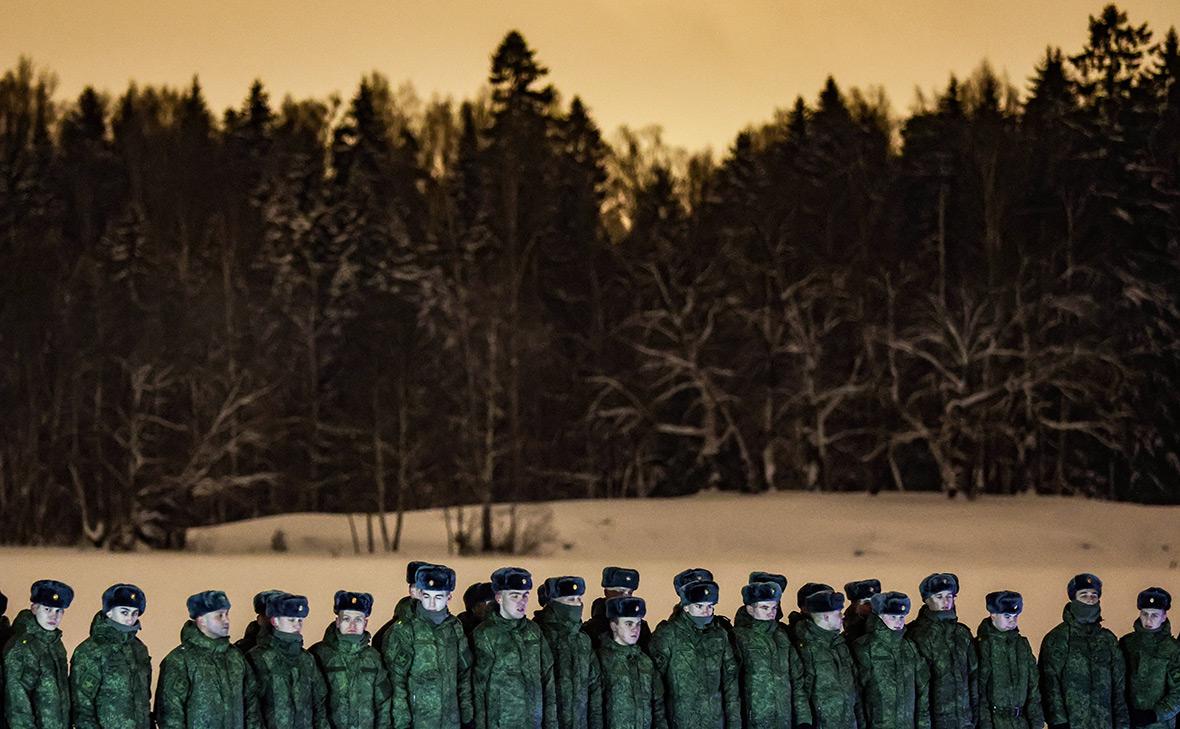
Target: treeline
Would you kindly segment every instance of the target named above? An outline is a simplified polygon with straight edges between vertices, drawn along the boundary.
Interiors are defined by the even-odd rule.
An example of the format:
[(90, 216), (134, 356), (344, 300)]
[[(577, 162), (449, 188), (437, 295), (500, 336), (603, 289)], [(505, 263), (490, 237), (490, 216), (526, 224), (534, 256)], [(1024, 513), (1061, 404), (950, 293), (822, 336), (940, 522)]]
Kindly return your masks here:
[(88, 88), (72, 102), (55, 99), (52, 76), (23, 59), (0, 82), (0, 540), (180, 546), (185, 526), (295, 510), (341, 510), (376, 514), (381, 548), (397, 548), (402, 524), (384, 515), (427, 505), (483, 504), (476, 522), (456, 525), (474, 549), (512, 549), (522, 537), (512, 509), (502, 524), (489, 505), (552, 498), (675, 495), (706, 489), (931, 490), (955, 494), (1039, 492), (1158, 502), (1179, 502), (1180, 327), (1180, 52), (1174, 30), (1161, 42), (1112, 5), (1090, 19), (1088, 43), (1072, 55), (1050, 48), (1022, 90), (983, 66), (896, 119), (882, 95), (842, 90), (830, 79), (813, 102), (799, 98), (769, 123), (741, 132), (720, 161), (666, 148), (656, 133), (621, 130), (609, 144), (580, 99), (563, 100), (521, 34), (510, 32), (494, 52), (486, 93), (471, 101), (421, 100), (377, 74), (365, 76), (350, 99), (272, 101), (259, 81), (240, 106), (215, 117), (195, 80), (186, 90), (133, 86), (116, 98)]

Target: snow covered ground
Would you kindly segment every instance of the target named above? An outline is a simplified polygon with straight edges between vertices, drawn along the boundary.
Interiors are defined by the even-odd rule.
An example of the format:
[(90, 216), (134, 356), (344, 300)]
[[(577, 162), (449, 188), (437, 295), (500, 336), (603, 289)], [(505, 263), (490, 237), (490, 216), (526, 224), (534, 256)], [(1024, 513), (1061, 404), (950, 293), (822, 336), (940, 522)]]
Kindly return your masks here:
[[(233, 603), (234, 638), (251, 618), (250, 598), (256, 590), (273, 587), (310, 596), (312, 615), (306, 632), (312, 643), (331, 618), (331, 596), (337, 588), (371, 591), (376, 597), (374, 623), (383, 623), (404, 591), (404, 564), (412, 558), (447, 563), (457, 570), (460, 586), (484, 579), (496, 567), (511, 563), (531, 570), (536, 578), (562, 574), (581, 574), (595, 587), (604, 564), (634, 566), (641, 570), (641, 590), (655, 621), (667, 614), (674, 599), (670, 578), (682, 568), (700, 566), (713, 570), (722, 588), (721, 612), (732, 616), (740, 602), (739, 592), (749, 571), (757, 569), (785, 573), (790, 581), (786, 603), (793, 605), (795, 589), (807, 581), (827, 582), (839, 589), (848, 580), (878, 576), (886, 588), (906, 591), (918, 603), (917, 584), (930, 571), (954, 571), (961, 578), (960, 617), (973, 629), (984, 616), (983, 595), (995, 589), (1015, 589), (1025, 594), (1026, 610), (1021, 626), (1036, 647), (1044, 633), (1060, 620), (1067, 580), (1079, 571), (1094, 571), (1106, 582), (1103, 601), (1106, 624), (1119, 635), (1131, 629), (1137, 591), (1156, 584), (1180, 596), (1180, 509), (1031, 496), (949, 501), (937, 494), (823, 494), (785, 493), (757, 496), (709, 493), (683, 499), (631, 501), (571, 501), (549, 504), (558, 537), (542, 556), (450, 557), (440, 510), (407, 514), (402, 553), (353, 556), (347, 519), (336, 515), (288, 515), (191, 531), (189, 552), (116, 554), (78, 549), (0, 549), (0, 587), (10, 598), (9, 616), (24, 606), (29, 583), (38, 578), (56, 578), (73, 585), (78, 595), (63, 624), (68, 649), (83, 639), (104, 587), (120, 580), (139, 584), (149, 597), (142, 636), (157, 663), (177, 642), (187, 594), (209, 588), (225, 589)], [(278, 554), (269, 549), (275, 530), (283, 530), (290, 551)], [(462, 610), (457, 595), (451, 609)]]

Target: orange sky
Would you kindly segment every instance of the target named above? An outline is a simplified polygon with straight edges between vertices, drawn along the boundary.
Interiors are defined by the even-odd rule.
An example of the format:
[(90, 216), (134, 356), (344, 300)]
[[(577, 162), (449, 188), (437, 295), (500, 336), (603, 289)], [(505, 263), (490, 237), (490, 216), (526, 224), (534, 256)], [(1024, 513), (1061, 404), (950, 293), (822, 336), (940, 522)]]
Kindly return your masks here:
[[(487, 76), (490, 54), (508, 29), (518, 28), (551, 70), (551, 80), (565, 96), (581, 95), (604, 130), (660, 124), (670, 144), (722, 151), (744, 125), (769, 119), (776, 108), (788, 106), (797, 94), (813, 100), (828, 73), (844, 87), (882, 84), (899, 114), (913, 103), (915, 88), (942, 88), (950, 72), (965, 76), (986, 56), (1021, 89), (1047, 44), (1059, 45), (1068, 53), (1079, 49), (1085, 40), (1088, 15), (1100, 12), (1102, 1), (1052, 0), (589, 0), (417, 0), (0, 0), (0, 63), (11, 67), (22, 52), (58, 74), (60, 97), (74, 97), (86, 83), (119, 93), (129, 82), (183, 84), (197, 72), (214, 109), (240, 102), (253, 78), (261, 78), (277, 101), (283, 94), (325, 96), (334, 90), (349, 96), (362, 74), (376, 68), (397, 83), (409, 79), (422, 95), (473, 96)], [(1121, 0), (1133, 22), (1148, 22), (1160, 39), (1168, 26), (1180, 26), (1180, 0)]]

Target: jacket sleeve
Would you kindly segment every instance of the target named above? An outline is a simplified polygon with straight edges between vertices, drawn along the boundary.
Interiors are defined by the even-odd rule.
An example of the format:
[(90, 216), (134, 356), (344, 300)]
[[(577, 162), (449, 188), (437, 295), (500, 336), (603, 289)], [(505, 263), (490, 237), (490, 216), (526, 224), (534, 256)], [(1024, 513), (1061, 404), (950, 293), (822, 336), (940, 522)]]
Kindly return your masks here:
[[(988, 693), (991, 679), (991, 668), (985, 652), (985, 641), (975, 640), (975, 649), (978, 667), (977, 676), (977, 682), (980, 710), (976, 713), (978, 729), (993, 729), (993, 718), (990, 710), (991, 698)], [(1035, 663), (1029, 676), (1035, 679), (1036, 675)], [(1031, 680), (1030, 685), (1035, 686), (1037, 681)], [(1027, 701), (1023, 712), (1027, 715)], [(1039, 729), (1040, 725), (1036, 725)]]
[(866, 717), (871, 712), (867, 705), (872, 698), (869, 688), (872, 676), (872, 665), (869, 648), (858, 645), (852, 651), (856, 692), (855, 716), (858, 728), (867, 726)]
[(962, 630), (965, 636), (965, 641), (968, 666), (968, 690), (972, 721), (974, 724), (978, 724), (982, 705), (980, 698), (979, 675), (979, 660), (975, 648), (973, 639), (968, 629), (964, 626)]
[(38, 678), (36, 668), (29, 659), (28, 652), (11, 645), (4, 655), (5, 690), (6, 694), (5, 709), (8, 729), (35, 729), (37, 725), (33, 707), (33, 694)]
[[(1037, 663), (1032, 651), (1030, 643), (1022, 637), (1022, 649), (1024, 654), (1022, 658), (1026, 663), (1028, 675), (1028, 694), (1024, 707), (1024, 712), (1028, 719), (1028, 726), (1037, 728), (1042, 727), (1045, 723), (1041, 693), (1037, 679)], [(990, 718), (990, 711), (986, 712)]]
[(653, 670), (651, 685), (652, 719), (651, 725), (652, 729), (669, 729), (669, 724), (665, 704), (665, 694), (664, 685), (658, 671)]
[(1109, 659), (1111, 668), (1111, 706), (1114, 729), (1130, 729), (1130, 723), (1128, 707), (1126, 701), (1126, 667), (1123, 655), (1114, 636), (1110, 633), (1108, 642)]
[(914, 652), (916, 705), (915, 710), (915, 723), (917, 729), (931, 729), (930, 694), (931, 675), (928, 663), (920, 656), (915, 647)]
[(654, 670), (653, 679), (653, 690), (656, 683), (660, 683), (661, 701), (663, 708), (663, 717), (666, 724), (671, 725), (673, 718), (673, 712), (668, 699), (669, 688), (670, 652), (666, 632), (657, 627), (650, 644), (650, 657), (653, 663)]
[(590, 671), (588, 697), (588, 729), (604, 729), (603, 704), (602, 676), (600, 664), (597, 656), (591, 647), (589, 657), (589, 667)]
[(409, 729), (412, 723), (411, 710), (409, 698), (409, 678), (413, 657), (405, 624), (394, 623), (384, 636), (382, 655), (389, 677), (391, 691), (390, 704), (392, 726), (396, 729)]
[(96, 702), (97, 695), (102, 682), (102, 672), (94, 655), (84, 647), (74, 651), (70, 668), (70, 680), (71, 706), (74, 726), (78, 729), (99, 729)]
[(161, 663), (155, 698), (155, 719), (159, 729), (187, 729), (186, 707), (191, 685), (187, 669), (182, 659), (175, 654), (166, 657)]
[(469, 643), (460, 623), (456, 622), (454, 630), (457, 647), (457, 684), (460, 718), (461, 724), (471, 724), (474, 720), (474, 705), (472, 679), (474, 659)]
[(548, 641), (542, 636), (539, 640), (541, 656), (541, 672), (543, 707), (543, 729), (559, 729), (559, 722), (554, 665), (554, 659)]
[(1064, 658), (1060, 653), (1060, 648), (1054, 633), (1050, 632), (1041, 643), (1039, 663), (1040, 686), (1046, 722), (1051, 726), (1067, 724), (1068, 720), (1064, 698), (1064, 688), (1062, 677)]
[(485, 631), (477, 629), (473, 635), (475, 649), (473, 659), (472, 682), (473, 712), (476, 729), (489, 729), (489, 707), (487, 703), (489, 681), (495, 654), (490, 645)]
[(789, 673), (792, 694), (793, 724), (814, 724), (809, 699), (804, 669), (800, 655), (796, 648), (788, 642), (787, 646), (789, 667)]
[(330, 721), (328, 715), (328, 690), (325, 677), (315, 664), (314, 660), (310, 655), (306, 655), (307, 661), (310, 665), (312, 678), (311, 683), (313, 707), (313, 726), (317, 729), (331, 729)]
[(1176, 651), (1166, 667), (1164, 686), (1165, 690), (1164, 696), (1153, 707), (1160, 721), (1166, 724), (1172, 720), (1180, 714), (1180, 651)]
[(727, 638), (723, 644), (722, 663), (722, 688), (726, 726), (727, 729), (739, 729), (743, 726), (742, 719), (742, 700), (738, 666), (731, 643)]
[[(265, 726), (262, 711), (262, 700), (263, 686), (250, 661), (245, 659), (243, 696), (245, 702), (244, 713), (245, 725), (246, 729), (261, 729)], [(182, 726), (177, 729), (187, 729)]]
[(375, 729), (392, 729), (393, 724), (392, 705), (393, 690), (390, 675), (384, 661), (380, 661), (376, 677), (373, 696), (374, 702)]

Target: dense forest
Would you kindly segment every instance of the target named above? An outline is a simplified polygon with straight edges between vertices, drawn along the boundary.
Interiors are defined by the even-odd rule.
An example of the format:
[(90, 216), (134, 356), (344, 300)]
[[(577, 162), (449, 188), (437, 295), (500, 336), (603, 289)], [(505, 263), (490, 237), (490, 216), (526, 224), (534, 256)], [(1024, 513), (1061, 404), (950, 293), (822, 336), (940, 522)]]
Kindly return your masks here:
[(381, 549), (397, 549), (404, 509), (467, 504), (474, 550), (514, 549), (521, 525), (490, 507), (545, 499), (672, 496), (704, 490), (940, 490), (950, 496), (1031, 492), (1180, 503), (1180, 50), (1174, 30), (1159, 38), (1112, 5), (1089, 18), (1088, 43), (1072, 52), (1051, 48), (1017, 85), (983, 64), (897, 116), (884, 94), (825, 84), (814, 97), (787, 100), (771, 121), (741, 131), (721, 156), (667, 148), (656, 129), (602, 132), (584, 101), (549, 86), (543, 52), (512, 31), (492, 53), (486, 90), (473, 100), (423, 99), (373, 72), (346, 98), (273, 101), (261, 80), (220, 116), (208, 107), (197, 79), (181, 89), (132, 85), (117, 97), (88, 87), (77, 99), (57, 99), (51, 70), (23, 58), (0, 81), (0, 541), (182, 546), (184, 527), (288, 511), (347, 511), (377, 515)]

